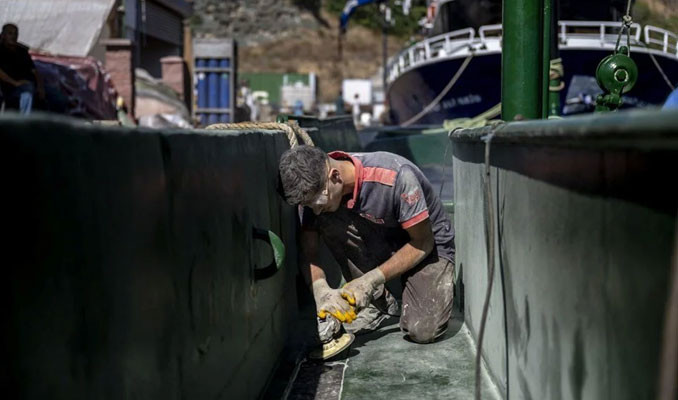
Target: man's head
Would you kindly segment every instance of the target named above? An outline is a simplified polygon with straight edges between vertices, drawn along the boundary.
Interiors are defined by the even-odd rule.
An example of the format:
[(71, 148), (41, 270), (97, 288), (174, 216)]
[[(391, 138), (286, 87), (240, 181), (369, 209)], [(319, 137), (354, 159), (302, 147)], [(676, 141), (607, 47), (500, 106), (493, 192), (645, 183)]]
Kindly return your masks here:
[(0, 41), (3, 46), (14, 48), (17, 44), (18, 38), (18, 33), (19, 33), (17, 25), (10, 23), (6, 23), (8, 24), (3, 25), (2, 30), (0, 34)]
[(283, 196), (290, 205), (301, 205), (309, 207), (317, 214), (336, 211), (341, 203), (343, 188), (343, 180), (339, 171), (334, 165), (335, 161), (331, 160), (323, 151), (316, 147), (301, 145), (286, 151), (280, 158), (279, 169), (280, 189)]

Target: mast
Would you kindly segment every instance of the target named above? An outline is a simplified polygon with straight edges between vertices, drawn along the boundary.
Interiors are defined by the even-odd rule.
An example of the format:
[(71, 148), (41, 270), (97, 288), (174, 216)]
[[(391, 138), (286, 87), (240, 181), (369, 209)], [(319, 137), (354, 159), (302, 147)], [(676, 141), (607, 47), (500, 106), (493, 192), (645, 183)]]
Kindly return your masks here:
[(542, 0), (503, 0), (503, 9), (502, 79), (501, 88), (502, 120), (511, 121), (515, 119), (537, 119), (542, 116), (543, 54), (543, 5)]

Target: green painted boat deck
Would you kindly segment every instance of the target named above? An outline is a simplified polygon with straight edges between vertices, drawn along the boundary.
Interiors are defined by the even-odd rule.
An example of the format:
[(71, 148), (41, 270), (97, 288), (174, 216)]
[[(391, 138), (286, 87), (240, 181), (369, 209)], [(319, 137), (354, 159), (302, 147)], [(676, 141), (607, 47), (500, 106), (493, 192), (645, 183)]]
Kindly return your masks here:
[[(472, 399), (474, 395), (475, 354), (470, 334), (460, 315), (450, 321), (448, 332), (441, 341), (424, 345), (407, 341), (401, 333), (396, 318), (389, 324), (372, 333), (357, 337), (349, 354), (344, 380), (342, 399), (386, 399), (390, 400), (411, 399)], [(483, 378), (482, 399), (500, 399), (486, 374)]]
[[(474, 346), (470, 334), (463, 321), (463, 315), (457, 313), (450, 323), (449, 328), (443, 339), (431, 344), (423, 345), (407, 341), (399, 328), (397, 318), (388, 319), (377, 331), (357, 336), (351, 347), (336, 359), (325, 362), (302, 360), (288, 378), (286, 393), (278, 397), (270, 391), (266, 398), (283, 398), (289, 400), (324, 400), (385, 399), (392, 400), (431, 399), (474, 399)], [(495, 400), (501, 397), (483, 369), (482, 398)], [(304, 325), (309, 325), (309, 320)]]
[[(302, 306), (279, 367), (263, 399), (308, 400), (342, 400), (381, 399), (394, 400), (473, 399), (475, 386), (475, 344), (464, 322), (464, 315), (456, 297), (453, 315), (445, 335), (435, 343), (422, 345), (407, 340), (398, 325), (398, 318), (393, 317), (383, 322), (380, 328), (367, 334), (358, 335), (349, 349), (333, 359), (325, 362), (306, 360), (306, 355), (312, 348), (316, 335), (315, 307), (309, 293), (302, 292), (300, 301)], [(484, 400), (498, 400), (502, 398), (483, 365), (481, 393)], [(388, 288), (398, 298), (401, 290), (396, 283)], [(454, 218), (451, 202), (447, 206), (450, 217)]]

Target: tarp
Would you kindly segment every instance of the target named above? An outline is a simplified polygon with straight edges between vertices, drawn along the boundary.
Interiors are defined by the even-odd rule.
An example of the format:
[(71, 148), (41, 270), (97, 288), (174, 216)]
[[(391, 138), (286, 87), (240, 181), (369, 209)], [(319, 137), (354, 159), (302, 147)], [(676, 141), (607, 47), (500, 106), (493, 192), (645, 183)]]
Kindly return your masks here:
[(103, 26), (116, 0), (0, 0), (0, 25), (10, 22), (19, 26), (19, 41), (28, 45), (33, 49), (48, 53), (73, 56), (87, 56), (98, 40)]
[(135, 87), (136, 93), (135, 114), (139, 121), (139, 125), (148, 127), (157, 128), (176, 127), (187, 128), (191, 127), (191, 118), (189, 110), (184, 103), (178, 96), (176, 92), (161, 81), (154, 78), (145, 70), (138, 68), (135, 71)]
[(54, 56), (32, 52), (31, 55), (35, 63), (38, 72), (45, 85), (46, 97), (44, 106), (45, 110), (67, 115), (89, 119), (105, 120), (116, 119), (116, 112), (115, 103), (117, 95), (109, 75), (104, 69), (102, 63), (91, 57), (76, 57)]

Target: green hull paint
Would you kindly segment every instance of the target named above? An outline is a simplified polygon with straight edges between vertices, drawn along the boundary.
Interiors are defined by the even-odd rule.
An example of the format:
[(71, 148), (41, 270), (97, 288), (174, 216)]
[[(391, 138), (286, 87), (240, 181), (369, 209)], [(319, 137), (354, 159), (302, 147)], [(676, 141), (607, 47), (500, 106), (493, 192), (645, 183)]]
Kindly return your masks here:
[(485, 199), (483, 187), (485, 143), (480, 139), (493, 132), (491, 150), (492, 184), (495, 218), (495, 283), (490, 301), (483, 355), (495, 380), (507, 398), (536, 399), (634, 399), (655, 397), (664, 313), (678, 199), (676, 187), (664, 178), (669, 170), (674, 170), (678, 152), (678, 113), (636, 112), (613, 115), (508, 124), (500, 128), (461, 131), (453, 135), (457, 264), (463, 275), (466, 324), (476, 336), (488, 280)]

